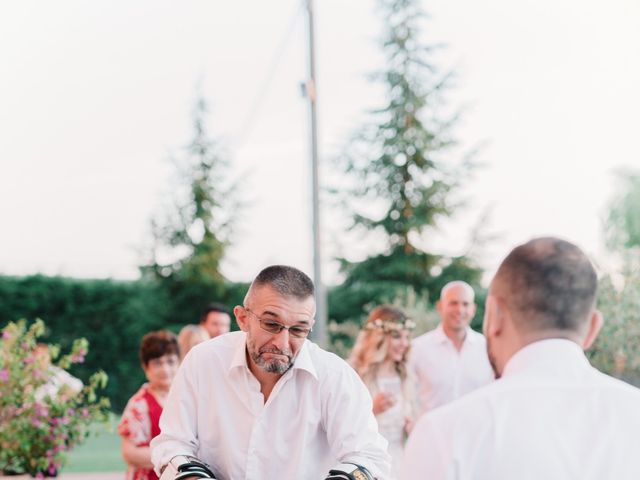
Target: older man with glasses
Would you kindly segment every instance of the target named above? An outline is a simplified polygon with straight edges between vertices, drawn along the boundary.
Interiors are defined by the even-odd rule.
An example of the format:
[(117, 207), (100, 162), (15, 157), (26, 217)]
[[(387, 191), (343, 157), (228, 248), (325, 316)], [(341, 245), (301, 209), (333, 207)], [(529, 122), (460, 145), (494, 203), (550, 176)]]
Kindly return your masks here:
[(160, 423), (161, 434), (152, 441), (152, 461), (164, 480), (206, 478), (232, 480), (305, 479), (322, 478), (323, 474), (328, 479), (386, 479), (389, 473), (389, 458), (386, 452), (386, 441), (379, 435), (368, 391), (357, 375), (344, 361), (307, 340), (314, 323), (315, 305), (313, 284), (307, 275), (294, 268), (286, 266), (271, 266), (259, 273), (247, 292), (243, 306), (235, 306), (234, 313), (242, 331), (221, 336), (197, 346), (187, 356), (172, 386)]

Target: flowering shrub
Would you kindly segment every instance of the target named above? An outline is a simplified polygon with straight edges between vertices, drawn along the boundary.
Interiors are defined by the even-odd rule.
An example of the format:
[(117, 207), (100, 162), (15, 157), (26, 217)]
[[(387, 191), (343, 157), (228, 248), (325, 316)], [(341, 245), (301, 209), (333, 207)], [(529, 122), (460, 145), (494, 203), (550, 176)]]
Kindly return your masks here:
[(615, 279), (609, 276), (603, 278), (599, 283), (598, 306), (604, 317), (604, 325), (594, 345), (588, 353), (592, 363), (598, 368), (606, 372), (640, 387), (640, 250), (628, 251), (624, 258), (625, 262), (621, 272)]
[(27, 328), (26, 322), (22, 320), (17, 322), (11, 322), (3, 328), (0, 343), (0, 472), (11, 473), (27, 473), (39, 478), (55, 475), (66, 459), (65, 453), (84, 440), (89, 432), (89, 425), (96, 421), (106, 421), (109, 404), (108, 399), (96, 397), (96, 389), (106, 387), (107, 375), (101, 371), (92, 375), (86, 386), (65, 371), (73, 364), (83, 362), (88, 350), (88, 342), (84, 339), (75, 340), (69, 353), (57, 359), (60, 352), (57, 346), (43, 346), (37, 344), (37, 338), (44, 334), (45, 326), (40, 319)]

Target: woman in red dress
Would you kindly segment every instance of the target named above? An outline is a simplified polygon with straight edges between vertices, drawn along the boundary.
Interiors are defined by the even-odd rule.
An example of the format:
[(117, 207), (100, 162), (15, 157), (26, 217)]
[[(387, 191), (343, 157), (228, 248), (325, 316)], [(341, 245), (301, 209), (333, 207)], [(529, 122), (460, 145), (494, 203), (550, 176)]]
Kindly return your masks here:
[(117, 429), (122, 439), (122, 455), (129, 467), (126, 476), (126, 480), (159, 480), (151, 465), (149, 442), (160, 433), (159, 420), (163, 405), (171, 384), (179, 365), (179, 350), (176, 336), (168, 331), (158, 331), (149, 333), (143, 337), (139, 353), (141, 364), (148, 382), (143, 385), (130, 399), (123, 413), (121, 421)]

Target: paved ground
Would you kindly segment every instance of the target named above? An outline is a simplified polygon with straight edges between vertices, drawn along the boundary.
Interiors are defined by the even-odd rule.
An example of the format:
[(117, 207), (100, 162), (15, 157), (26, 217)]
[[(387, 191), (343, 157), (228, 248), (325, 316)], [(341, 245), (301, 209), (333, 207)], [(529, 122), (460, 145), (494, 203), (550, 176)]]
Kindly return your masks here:
[(63, 473), (57, 478), (60, 480), (124, 480), (125, 475), (124, 472), (111, 472), (109, 473)]
[[(110, 472), (108, 473), (63, 473), (56, 479), (61, 480), (124, 480), (125, 475), (124, 472)], [(29, 475), (24, 475), (5, 477), (0, 474), (0, 480), (21, 480), (25, 479), (30, 480), (34, 480)]]

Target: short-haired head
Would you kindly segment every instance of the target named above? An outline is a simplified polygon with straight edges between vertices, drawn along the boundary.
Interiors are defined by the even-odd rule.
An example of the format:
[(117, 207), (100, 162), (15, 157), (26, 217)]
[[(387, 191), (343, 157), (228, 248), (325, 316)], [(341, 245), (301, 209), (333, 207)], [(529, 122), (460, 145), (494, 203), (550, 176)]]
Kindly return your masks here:
[(230, 311), (228, 307), (221, 303), (215, 302), (208, 304), (202, 312), (200, 318), (200, 323), (204, 323), (207, 319), (207, 316), (212, 312), (218, 312), (230, 315)]
[(166, 330), (148, 332), (142, 339), (139, 352), (139, 357), (143, 366), (147, 366), (149, 362), (154, 359), (173, 354), (179, 357), (179, 348), (176, 335), (167, 330)]
[(442, 287), (440, 294), (440, 298), (441, 300), (445, 298), (447, 291), (448, 291), (454, 288), (460, 288), (470, 293), (471, 297), (470, 297), (472, 302), (475, 296), (475, 293), (472, 287), (466, 282), (459, 280), (455, 280), (449, 282)]
[(180, 352), (180, 358), (183, 359), (190, 350), (196, 345), (209, 339), (210, 337), (207, 331), (202, 327), (198, 325), (185, 325), (180, 331), (177, 338)]
[(292, 297), (302, 301), (314, 295), (314, 286), (312, 280), (303, 272), (291, 266), (279, 265), (272, 265), (262, 270), (253, 281), (248, 291), (247, 296), (256, 288), (266, 286), (273, 288), (279, 294), (284, 297)]
[(499, 267), (491, 286), (490, 294), (503, 300), (512, 315), (514, 326), (520, 332), (564, 331), (582, 333), (588, 328), (590, 316), (595, 306), (597, 283), (597, 276), (593, 265), (584, 253), (576, 246), (567, 241), (552, 237), (534, 239), (513, 249)]

